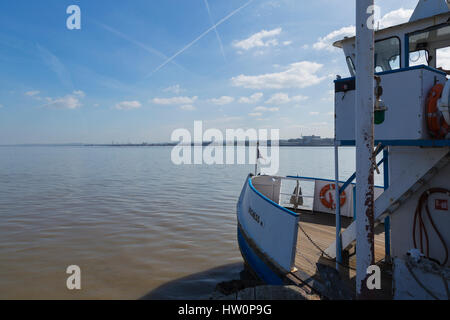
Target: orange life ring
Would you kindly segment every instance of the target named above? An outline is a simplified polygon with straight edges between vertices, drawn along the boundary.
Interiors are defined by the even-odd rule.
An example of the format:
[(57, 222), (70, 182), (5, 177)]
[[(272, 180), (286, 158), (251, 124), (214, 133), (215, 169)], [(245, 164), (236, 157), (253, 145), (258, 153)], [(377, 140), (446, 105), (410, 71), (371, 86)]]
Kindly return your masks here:
[[(326, 185), (321, 189), (319, 199), (320, 197), (321, 202), (326, 208), (330, 209), (334, 209), (335, 207), (334, 201), (331, 195), (329, 200), (326, 199), (326, 193), (331, 190), (329, 189), (335, 190), (337, 185), (333, 184), (330, 184)], [(346, 194), (344, 190), (341, 194), (340, 199), (340, 205), (342, 208), (346, 202)]]
[(426, 120), (430, 135), (435, 138), (440, 139), (445, 138), (450, 131), (450, 125), (446, 122), (442, 112), (437, 108), (438, 101), (441, 97), (444, 87), (442, 84), (436, 84), (430, 91), (427, 98), (426, 107)]

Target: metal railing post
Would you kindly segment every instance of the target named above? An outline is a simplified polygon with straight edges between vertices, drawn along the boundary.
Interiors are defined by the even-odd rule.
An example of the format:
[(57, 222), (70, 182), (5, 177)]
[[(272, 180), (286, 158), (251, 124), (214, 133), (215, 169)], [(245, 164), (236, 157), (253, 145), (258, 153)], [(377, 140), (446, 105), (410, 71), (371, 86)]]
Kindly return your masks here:
[[(385, 231), (385, 258), (386, 262), (390, 262), (391, 255), (390, 248), (390, 218), (391, 217), (387, 216), (384, 221)], [(388, 147), (385, 147), (383, 151), (383, 163), (384, 185), (384, 190), (386, 191), (389, 187), (389, 154)]]
[(340, 196), (341, 194), (339, 184), (339, 157), (338, 144), (335, 139), (335, 147), (334, 145), (335, 151), (335, 207), (336, 229), (336, 269), (339, 270), (343, 258), (342, 255), (341, 228), (341, 215)]
[(356, 294), (359, 299), (369, 298), (371, 294), (367, 287), (368, 268), (375, 263), (374, 258), (374, 179), (373, 164), (374, 142), (374, 30), (374, 0), (356, 0), (356, 111), (356, 160), (357, 200), (356, 239), (357, 270), (356, 279)]

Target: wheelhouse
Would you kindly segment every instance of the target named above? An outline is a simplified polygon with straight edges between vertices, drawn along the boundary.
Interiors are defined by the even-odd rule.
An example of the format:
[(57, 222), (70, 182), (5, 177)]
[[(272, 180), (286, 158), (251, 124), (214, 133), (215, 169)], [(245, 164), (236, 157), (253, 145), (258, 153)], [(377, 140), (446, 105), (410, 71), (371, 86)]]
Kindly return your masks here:
[[(375, 73), (391, 71), (421, 65), (425, 65), (435, 69), (446, 70), (450, 70), (450, 12), (447, 11), (436, 16), (414, 20), (414, 14), (409, 22), (399, 25), (376, 31), (375, 36)], [(355, 37), (347, 37), (342, 40), (335, 42), (333, 46), (343, 49), (351, 76), (355, 76), (356, 52)]]

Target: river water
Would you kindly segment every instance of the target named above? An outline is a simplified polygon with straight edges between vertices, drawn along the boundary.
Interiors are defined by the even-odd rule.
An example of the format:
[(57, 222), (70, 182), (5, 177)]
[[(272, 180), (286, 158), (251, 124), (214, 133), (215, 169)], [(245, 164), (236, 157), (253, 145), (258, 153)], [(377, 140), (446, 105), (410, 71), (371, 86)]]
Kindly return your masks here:
[[(242, 269), (242, 259), (237, 245), (235, 207), (241, 188), (248, 173), (254, 171), (254, 165), (176, 165), (171, 162), (171, 147), (0, 147), (0, 299), (137, 299), (143, 297), (185, 299), (207, 298), (218, 282), (239, 278), (239, 273)], [(327, 147), (281, 147), (280, 152), (280, 175), (297, 175), (334, 178), (334, 149)], [(354, 148), (343, 148), (340, 152), (340, 170), (342, 180), (351, 175), (355, 169)], [(66, 267), (77, 264), (81, 270), (81, 290), (68, 290), (66, 286)]]

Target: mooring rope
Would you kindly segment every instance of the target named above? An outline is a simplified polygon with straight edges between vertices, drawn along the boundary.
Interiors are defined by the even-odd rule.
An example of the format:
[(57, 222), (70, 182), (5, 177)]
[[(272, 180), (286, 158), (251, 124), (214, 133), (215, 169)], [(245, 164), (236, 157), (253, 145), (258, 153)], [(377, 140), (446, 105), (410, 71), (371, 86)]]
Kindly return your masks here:
[(417, 277), (410, 266), (408, 261), (405, 261), (405, 264), (409, 272), (412, 276), (413, 278), (420, 287), (427, 292), (430, 296), (436, 300), (441, 300), (437, 297), (427, 288), (425, 286)]
[[(329, 255), (315, 243), (302, 227), (300, 223), (299, 222), (299, 227), (302, 232), (313, 245), (315, 247), (321, 252), (321, 254), (331, 260), (335, 260), (334, 258)], [(347, 268), (348, 269), (355, 270), (356, 272), (356, 268), (354, 268), (348, 265), (341, 263), (336, 260), (336, 263), (343, 267)]]

